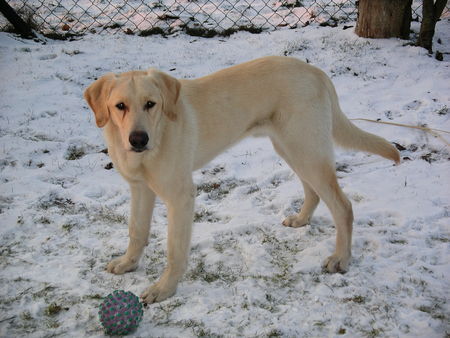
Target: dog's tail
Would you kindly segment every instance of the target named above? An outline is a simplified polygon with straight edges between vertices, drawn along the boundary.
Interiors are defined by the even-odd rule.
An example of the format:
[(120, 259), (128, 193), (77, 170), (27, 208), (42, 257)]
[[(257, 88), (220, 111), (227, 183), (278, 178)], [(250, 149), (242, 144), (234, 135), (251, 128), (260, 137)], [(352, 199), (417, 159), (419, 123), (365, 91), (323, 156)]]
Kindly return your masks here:
[(334, 140), (339, 146), (371, 153), (376, 154), (393, 161), (398, 165), (400, 162), (400, 155), (398, 150), (384, 138), (380, 137), (362, 130), (353, 124), (343, 113), (339, 106), (336, 93), (333, 86), (333, 91), (334, 101), (332, 105), (333, 112), (332, 131)]

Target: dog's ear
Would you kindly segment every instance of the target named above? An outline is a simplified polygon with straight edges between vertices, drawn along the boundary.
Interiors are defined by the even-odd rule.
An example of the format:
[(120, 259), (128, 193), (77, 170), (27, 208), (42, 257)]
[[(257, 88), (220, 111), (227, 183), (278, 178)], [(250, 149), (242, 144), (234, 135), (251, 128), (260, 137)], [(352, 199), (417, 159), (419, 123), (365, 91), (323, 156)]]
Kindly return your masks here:
[(152, 76), (157, 75), (158, 81), (159, 86), (162, 92), (163, 98), (163, 112), (167, 115), (170, 120), (175, 121), (177, 117), (176, 108), (176, 104), (178, 100), (181, 87), (181, 83), (175, 78), (169, 75), (162, 72), (151, 69), (150, 68), (149, 72)]
[(91, 84), (84, 92), (84, 97), (88, 103), (95, 115), (96, 123), (99, 128), (105, 126), (109, 119), (110, 114), (107, 105), (107, 100), (110, 94), (112, 88), (115, 81), (115, 74), (112, 73), (105, 75)]

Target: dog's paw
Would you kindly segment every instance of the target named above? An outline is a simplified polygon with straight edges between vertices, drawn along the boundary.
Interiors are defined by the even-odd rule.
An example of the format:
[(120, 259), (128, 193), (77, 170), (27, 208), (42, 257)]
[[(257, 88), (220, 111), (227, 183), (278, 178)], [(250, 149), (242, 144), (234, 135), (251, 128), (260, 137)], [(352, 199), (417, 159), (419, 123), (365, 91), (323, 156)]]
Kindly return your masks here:
[(140, 297), (141, 297), (144, 303), (150, 304), (163, 301), (168, 298), (174, 295), (176, 291), (176, 287), (172, 288), (164, 286), (161, 282), (158, 282), (148, 288), (142, 293)]
[(350, 260), (350, 256), (342, 256), (335, 253), (326, 259), (325, 260), (322, 265), (322, 268), (326, 271), (330, 273), (344, 273), (348, 271), (349, 262)]
[(309, 218), (300, 217), (300, 215), (290, 215), (292, 216), (288, 216), (282, 223), (284, 226), (289, 227), (297, 228), (298, 227), (302, 227), (308, 224), (309, 224)]
[(124, 255), (124, 256), (119, 257), (112, 260), (107, 266), (107, 271), (111, 273), (118, 274), (124, 274), (124, 273), (136, 270), (136, 269), (138, 265), (138, 261), (132, 260), (128, 258)]

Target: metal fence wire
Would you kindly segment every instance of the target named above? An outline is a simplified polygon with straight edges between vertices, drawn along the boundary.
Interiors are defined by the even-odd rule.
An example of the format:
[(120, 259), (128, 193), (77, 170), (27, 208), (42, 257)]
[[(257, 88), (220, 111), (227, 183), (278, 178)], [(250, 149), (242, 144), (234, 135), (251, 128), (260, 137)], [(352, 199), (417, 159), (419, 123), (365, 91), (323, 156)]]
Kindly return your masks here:
[[(201, 36), (228, 35), (240, 30), (256, 32), (281, 28), (295, 28), (315, 23), (322, 25), (334, 26), (341, 22), (355, 21), (357, 16), (357, 0), (189, 0), (155, 0), (151, 1), (137, 0), (120, 1), (114, 0), (11, 0), (7, 2), (32, 29), (47, 36), (64, 37), (88, 33), (121, 32), (140, 35), (161, 34), (167, 35), (180, 31), (184, 31), (189, 34)], [(421, 10), (421, 1), (413, 4), (413, 18), (419, 18)], [(0, 14), (0, 30), (7, 31), (11, 29), (6, 19)]]

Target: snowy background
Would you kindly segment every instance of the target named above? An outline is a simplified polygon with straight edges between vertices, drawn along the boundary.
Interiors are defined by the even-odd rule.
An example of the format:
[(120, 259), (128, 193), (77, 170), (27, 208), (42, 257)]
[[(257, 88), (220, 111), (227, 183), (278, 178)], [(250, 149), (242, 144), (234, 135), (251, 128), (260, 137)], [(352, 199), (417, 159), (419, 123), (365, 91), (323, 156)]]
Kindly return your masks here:
[[(153, 1), (135, 0), (122, 1), (72, 0), (45, 1), (41, 0), (8, 0), (9, 4), (14, 7), (25, 20), (30, 19), (36, 29), (42, 33), (47, 34), (55, 33), (64, 35), (65, 33), (78, 34), (89, 31), (101, 32), (107, 29), (108, 33), (122, 31), (149, 35), (156, 32), (168, 34), (184, 30), (193, 34), (224, 34), (229, 35), (226, 30), (242, 30), (243, 28), (255, 30), (272, 30), (278, 27), (287, 27), (294, 28), (312, 23), (327, 23), (332, 24), (349, 20), (356, 20), (356, 0), (276, 0), (272, 1), (262, 0), (231, 1), (225, 0), (157, 0)], [(412, 6), (415, 17), (420, 11), (420, 0), (415, 0)], [(7, 20), (0, 15), (0, 27), (8, 26)]]
[[(273, 30), (282, 27), (295, 28), (312, 24), (330, 25), (332, 26), (357, 19), (357, 0), (252, 0), (239, 1), (219, 0), (156, 0), (152, 1), (138, 0), (117, 1), (109, 0), (8, 0), (8, 2), (26, 22), (30, 23), (35, 30), (43, 34), (60, 37), (83, 34), (87, 32), (108, 34), (120, 32), (143, 35), (160, 34), (171, 34), (175, 32), (183, 31), (190, 35), (209, 37), (213, 35), (228, 36), (236, 31), (243, 30), (251, 32)], [(412, 0), (412, 19), (419, 22), (422, 14), (422, 0)], [(11, 27), (6, 19), (0, 14), (0, 30), (10, 31)], [(447, 5), (443, 13), (448, 13), (450, 9)]]
[[(180, 34), (171, 37), (87, 36), (75, 42), (51, 41), (41, 44), (0, 32), (0, 244), (0, 337), (104, 336), (96, 311), (104, 296), (118, 288), (139, 294), (158, 278), (165, 265), (166, 237), (166, 210), (161, 201), (157, 202), (150, 241), (138, 270), (118, 277), (104, 271), (110, 259), (123, 253), (127, 245), (127, 218), (129, 214), (129, 193), (127, 185), (110, 165), (101, 133), (81, 95), (84, 89), (102, 73), (157, 67), (179, 78), (191, 78), (264, 55), (291, 55), (322, 68), (334, 81), (343, 109), (350, 118), (368, 118), (450, 131), (450, 22), (447, 18), (438, 23), (434, 47), (445, 54), (442, 62), (402, 40), (368, 40), (357, 37), (350, 29), (311, 26), (297, 30), (289, 30), (253, 35), (242, 31), (227, 38), (201, 39)], [(194, 174), (198, 190), (190, 266), (174, 298), (146, 307), (142, 323), (133, 337), (231, 337), (235, 336), (258, 337), (444, 337), (449, 335), (450, 253), (450, 151), (443, 140), (422, 131), (359, 121), (357, 125), (397, 143), (402, 150), (403, 163), (398, 167), (379, 157), (337, 149), (337, 167), (341, 186), (352, 201), (355, 215), (353, 257), (348, 274), (326, 274), (319, 265), (334, 250), (335, 230), (328, 209), (321, 203), (310, 225), (298, 229), (284, 228), (280, 222), (302, 205), (303, 192), (297, 178), (272, 149), (269, 140), (256, 138), (246, 139)], [(448, 143), (450, 135), (441, 133)]]

